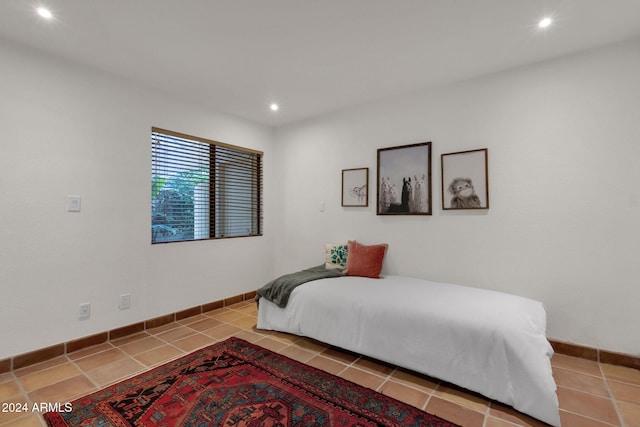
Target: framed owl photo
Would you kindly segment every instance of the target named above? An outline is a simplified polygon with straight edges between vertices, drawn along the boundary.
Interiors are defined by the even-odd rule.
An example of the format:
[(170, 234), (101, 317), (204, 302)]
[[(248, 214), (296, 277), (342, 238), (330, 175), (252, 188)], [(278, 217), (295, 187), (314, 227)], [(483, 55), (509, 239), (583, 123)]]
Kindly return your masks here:
[(442, 205), (444, 210), (489, 209), (488, 170), (488, 148), (457, 152), (441, 154), (442, 192)]

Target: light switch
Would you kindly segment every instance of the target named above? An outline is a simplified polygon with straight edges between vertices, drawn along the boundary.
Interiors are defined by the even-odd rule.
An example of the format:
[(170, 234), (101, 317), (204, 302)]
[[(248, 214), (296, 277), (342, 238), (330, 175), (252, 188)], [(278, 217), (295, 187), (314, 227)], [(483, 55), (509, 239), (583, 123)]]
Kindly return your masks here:
[(68, 196), (67, 199), (67, 208), (68, 212), (80, 212), (81, 210), (81, 197), (79, 196)]
[(320, 212), (324, 212), (325, 210), (325, 202), (323, 201), (321, 201), (319, 205), (319, 210)]

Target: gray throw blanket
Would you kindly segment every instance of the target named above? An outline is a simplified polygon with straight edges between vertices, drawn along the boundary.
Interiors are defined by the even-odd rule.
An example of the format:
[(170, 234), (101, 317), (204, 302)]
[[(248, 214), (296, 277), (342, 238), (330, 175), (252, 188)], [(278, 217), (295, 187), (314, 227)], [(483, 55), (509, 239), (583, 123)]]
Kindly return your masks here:
[(324, 278), (339, 277), (346, 275), (339, 269), (326, 269), (324, 264), (278, 277), (257, 290), (256, 301), (263, 297), (280, 307), (283, 308), (287, 305), (291, 292), (298, 286), (307, 282)]

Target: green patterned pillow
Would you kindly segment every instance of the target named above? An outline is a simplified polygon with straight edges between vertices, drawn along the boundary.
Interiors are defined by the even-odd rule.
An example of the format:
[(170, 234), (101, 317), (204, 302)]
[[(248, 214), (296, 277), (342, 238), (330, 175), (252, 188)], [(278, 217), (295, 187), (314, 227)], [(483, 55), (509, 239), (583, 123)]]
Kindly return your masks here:
[(340, 268), (342, 269), (346, 268), (347, 259), (348, 255), (348, 244), (325, 244), (325, 267), (328, 269), (336, 269)]

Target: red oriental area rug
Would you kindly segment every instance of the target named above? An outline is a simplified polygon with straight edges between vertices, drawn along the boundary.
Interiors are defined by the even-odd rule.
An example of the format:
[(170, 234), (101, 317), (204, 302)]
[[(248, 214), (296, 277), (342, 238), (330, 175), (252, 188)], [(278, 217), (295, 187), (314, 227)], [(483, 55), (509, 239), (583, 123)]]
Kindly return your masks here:
[(299, 427), (344, 426), (362, 427), (377, 426), (411, 426), (456, 427), (453, 424), (374, 391), (236, 338), (223, 341), (72, 402), (72, 410), (68, 412), (49, 412), (43, 415), (49, 426), (61, 427), (72, 426), (172, 426), (278, 427), (293, 426)]

